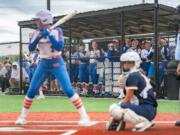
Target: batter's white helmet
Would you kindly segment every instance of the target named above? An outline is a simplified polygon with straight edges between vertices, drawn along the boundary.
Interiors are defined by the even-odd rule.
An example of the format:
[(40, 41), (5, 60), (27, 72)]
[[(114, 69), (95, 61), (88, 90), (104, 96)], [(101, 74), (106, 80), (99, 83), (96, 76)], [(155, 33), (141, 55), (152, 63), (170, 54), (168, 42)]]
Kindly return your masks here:
[(35, 19), (40, 19), (41, 23), (44, 24), (52, 24), (53, 22), (53, 17), (52, 13), (48, 10), (41, 10), (37, 12), (34, 18)]
[(135, 62), (135, 68), (139, 68), (141, 63), (141, 59), (138, 53), (134, 51), (129, 51), (131, 52), (127, 52), (121, 55), (120, 60), (121, 62), (130, 61)]

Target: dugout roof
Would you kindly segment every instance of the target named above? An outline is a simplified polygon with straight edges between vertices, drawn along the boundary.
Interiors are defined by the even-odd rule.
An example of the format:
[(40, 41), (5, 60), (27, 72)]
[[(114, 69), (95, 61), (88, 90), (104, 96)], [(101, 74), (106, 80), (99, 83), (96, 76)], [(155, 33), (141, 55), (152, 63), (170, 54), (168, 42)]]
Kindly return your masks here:
[[(84, 39), (93, 38), (97, 38), (113, 36), (117, 36), (121, 35), (121, 28), (120, 30), (121, 22), (121, 13), (125, 14), (123, 20), (125, 28), (124, 30), (126, 35), (135, 34), (149, 33), (153, 33), (153, 24), (154, 8), (154, 4), (139, 4), (137, 5), (127, 6), (109, 9), (95, 11), (91, 11), (78, 14), (71, 19), (70, 23), (66, 22), (65, 24), (61, 25), (64, 31), (64, 35), (68, 37), (69, 35), (69, 29), (71, 25), (71, 33), (73, 38)], [(177, 16), (176, 14), (175, 16), (175, 8), (159, 4), (158, 17), (158, 32), (164, 33), (175, 34), (177, 29), (175, 20)], [(33, 20), (28, 20), (26, 21), (21, 21), (17, 24), (23, 28), (36, 28), (36, 27)], [(54, 20), (55, 23), (58, 20), (64, 16), (56, 16)]]

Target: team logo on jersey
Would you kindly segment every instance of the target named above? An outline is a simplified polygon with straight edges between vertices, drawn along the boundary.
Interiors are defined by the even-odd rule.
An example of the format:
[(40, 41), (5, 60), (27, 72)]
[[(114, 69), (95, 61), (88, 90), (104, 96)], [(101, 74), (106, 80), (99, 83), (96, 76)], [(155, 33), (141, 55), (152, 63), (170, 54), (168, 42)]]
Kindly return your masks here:
[(59, 63), (55, 63), (54, 62), (53, 67), (59, 67), (61, 65)]

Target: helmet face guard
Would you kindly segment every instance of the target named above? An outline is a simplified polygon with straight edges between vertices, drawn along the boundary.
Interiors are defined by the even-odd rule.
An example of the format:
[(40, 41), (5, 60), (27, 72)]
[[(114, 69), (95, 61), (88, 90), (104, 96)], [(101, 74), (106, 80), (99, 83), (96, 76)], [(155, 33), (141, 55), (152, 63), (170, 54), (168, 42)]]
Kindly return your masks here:
[[(141, 62), (141, 60), (139, 54), (133, 51), (131, 52), (127, 52), (121, 55), (120, 60), (120, 61), (122, 64), (122, 66), (121, 67), (123, 72), (126, 73), (124, 72), (129, 72), (139, 69)], [(134, 66), (130, 66), (132, 67), (128, 70), (123, 68), (125, 67), (123, 66), (125, 63), (129, 63), (129, 64), (133, 63)]]
[[(131, 68), (133, 68), (135, 64), (135, 62), (133, 61), (122, 61), (121, 64), (121, 68), (123, 72), (129, 72)], [(129, 66), (129, 68), (125, 68), (125, 66)]]

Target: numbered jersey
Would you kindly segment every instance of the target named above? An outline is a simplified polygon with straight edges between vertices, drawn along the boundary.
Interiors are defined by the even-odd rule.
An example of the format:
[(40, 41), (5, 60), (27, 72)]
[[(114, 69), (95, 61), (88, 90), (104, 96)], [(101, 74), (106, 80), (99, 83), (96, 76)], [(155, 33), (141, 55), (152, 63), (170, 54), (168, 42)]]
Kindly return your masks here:
[[(48, 36), (46, 37), (41, 38), (38, 44), (38, 48), (40, 53), (39, 54), (40, 58), (47, 58), (47, 59), (57, 55), (61, 53), (59, 52), (53, 48), (52, 44)], [(51, 32), (58, 41), (62, 38), (64, 38), (60, 35), (62, 35), (62, 30), (60, 29), (53, 29)], [(32, 39), (37, 37), (37, 36), (39, 33), (39, 31), (35, 31), (35, 33), (33, 35)]]
[(150, 83), (150, 80), (143, 74), (137, 71), (138, 72), (133, 72), (129, 74), (126, 81), (126, 85), (125, 87), (126, 91), (131, 90), (131, 89), (135, 90), (134, 93), (134, 97), (136, 97), (139, 101), (140, 104), (146, 103), (144, 104), (150, 104), (154, 106), (157, 106), (156, 98), (154, 96), (153, 92), (153, 88)]

